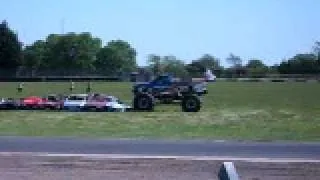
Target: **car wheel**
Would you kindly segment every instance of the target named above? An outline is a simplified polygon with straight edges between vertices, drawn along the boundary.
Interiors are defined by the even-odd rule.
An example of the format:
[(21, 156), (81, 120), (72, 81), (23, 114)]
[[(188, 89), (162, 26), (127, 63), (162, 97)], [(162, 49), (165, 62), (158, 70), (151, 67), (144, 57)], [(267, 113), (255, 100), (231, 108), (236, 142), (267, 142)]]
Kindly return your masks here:
[(182, 105), (182, 111), (187, 112), (196, 112), (200, 111), (201, 106), (201, 102), (198, 96), (194, 95), (188, 95), (184, 97), (183, 96), (181, 107)]
[(86, 108), (83, 106), (79, 106), (78, 111), (81, 111), (79, 112), (84, 111), (85, 111)]
[(56, 110), (61, 110), (62, 108), (62, 106), (61, 105), (57, 105), (56, 108)]
[(135, 110), (142, 110), (153, 111), (154, 109), (154, 100), (152, 96), (150, 94), (142, 93), (143, 94), (139, 94), (134, 97), (134, 101), (133, 105)]
[(105, 112), (109, 112), (110, 110), (110, 108), (108, 107), (104, 107), (103, 110)]

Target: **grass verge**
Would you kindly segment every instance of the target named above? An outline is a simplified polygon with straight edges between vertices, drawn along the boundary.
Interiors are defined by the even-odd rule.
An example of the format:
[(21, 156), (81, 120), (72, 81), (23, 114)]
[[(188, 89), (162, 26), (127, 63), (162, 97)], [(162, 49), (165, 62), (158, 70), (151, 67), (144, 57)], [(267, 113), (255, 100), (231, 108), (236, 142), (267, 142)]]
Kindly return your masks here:
[[(209, 84), (209, 94), (205, 97), (203, 109), (198, 113), (182, 113), (179, 105), (158, 105), (155, 112), (105, 113), (83, 112), (78, 113), (66, 112), (24, 111), (0, 111), (0, 135), (41, 136), (81, 136), (85, 137), (162, 138), (182, 139), (187, 138), (249, 140), (283, 140), (306, 141), (320, 141), (320, 135), (320, 88), (320, 84), (314, 83), (241, 83), (234, 82), (226, 83), (221, 82)], [(0, 83), (0, 96), (9, 97), (21, 97), (29, 95), (43, 95), (47, 93), (67, 93), (69, 83), (27, 83), (23, 93), (18, 95), (15, 91), (16, 83)], [(108, 83), (98, 82), (93, 84), (93, 91), (108, 93), (117, 96), (129, 103), (131, 102), (130, 83)], [(76, 83), (76, 92), (84, 92), (86, 83)]]

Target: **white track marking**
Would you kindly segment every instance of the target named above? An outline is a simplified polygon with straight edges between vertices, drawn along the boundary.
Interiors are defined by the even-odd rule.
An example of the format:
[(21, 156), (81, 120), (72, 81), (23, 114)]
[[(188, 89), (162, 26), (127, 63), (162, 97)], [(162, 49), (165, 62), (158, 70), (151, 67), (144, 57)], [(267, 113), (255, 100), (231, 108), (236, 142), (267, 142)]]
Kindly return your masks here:
[(47, 153), (25, 152), (0, 152), (0, 159), (2, 155), (3, 156), (14, 156), (37, 157), (74, 157), (94, 159), (161, 159), (184, 160), (191, 160), (196, 161), (194, 160), (226, 161), (235, 161), (258, 162), (269, 162), (274, 163), (297, 162), (301, 162), (320, 163), (320, 159), (297, 158), (266, 158), (260, 157), (262, 158), (241, 157), (219, 156), (168, 156), (144, 155), (140, 155), (118, 154), (69, 154), (51, 153)]

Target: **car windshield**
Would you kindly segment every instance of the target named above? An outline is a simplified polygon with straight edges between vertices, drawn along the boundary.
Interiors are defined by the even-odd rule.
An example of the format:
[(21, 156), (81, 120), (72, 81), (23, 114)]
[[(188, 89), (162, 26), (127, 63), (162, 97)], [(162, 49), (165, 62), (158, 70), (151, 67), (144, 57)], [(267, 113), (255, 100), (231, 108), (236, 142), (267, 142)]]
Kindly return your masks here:
[(118, 98), (113, 96), (109, 96), (104, 99), (108, 102), (118, 102)]
[(125, 104), (119, 99), (117, 99), (116, 102), (120, 104)]
[(86, 100), (86, 97), (84, 96), (71, 96), (67, 99), (70, 100), (74, 101), (79, 100)]
[(102, 102), (107, 101), (108, 102), (113, 100), (111, 98), (100, 95), (95, 95), (93, 96), (92, 96), (88, 98), (90, 102), (91, 101), (97, 101)]
[(56, 101), (58, 99), (54, 96), (48, 96), (47, 100), (48, 99), (50, 101)]
[(106, 100), (104, 101), (111, 102), (114, 100), (112, 98), (108, 97), (104, 99)]

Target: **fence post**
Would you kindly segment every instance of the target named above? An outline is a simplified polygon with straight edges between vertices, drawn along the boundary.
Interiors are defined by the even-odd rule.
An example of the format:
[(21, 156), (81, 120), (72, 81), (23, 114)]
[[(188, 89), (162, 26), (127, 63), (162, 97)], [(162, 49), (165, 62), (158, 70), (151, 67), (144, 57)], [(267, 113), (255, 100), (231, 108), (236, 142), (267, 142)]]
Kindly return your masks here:
[(239, 177), (234, 166), (233, 162), (223, 162), (223, 163), (220, 168), (218, 175), (219, 180), (239, 180)]
[(22, 92), (24, 83), (22, 82), (21, 81), (18, 85), (17, 89), (18, 93), (21, 93)]
[(91, 84), (90, 79), (87, 84), (87, 87), (86, 92), (89, 93), (90, 93), (91, 89)]
[(71, 82), (70, 87), (69, 89), (72, 94), (72, 90), (73, 91), (75, 87), (74, 88), (74, 83), (71, 79), (70, 84)]

